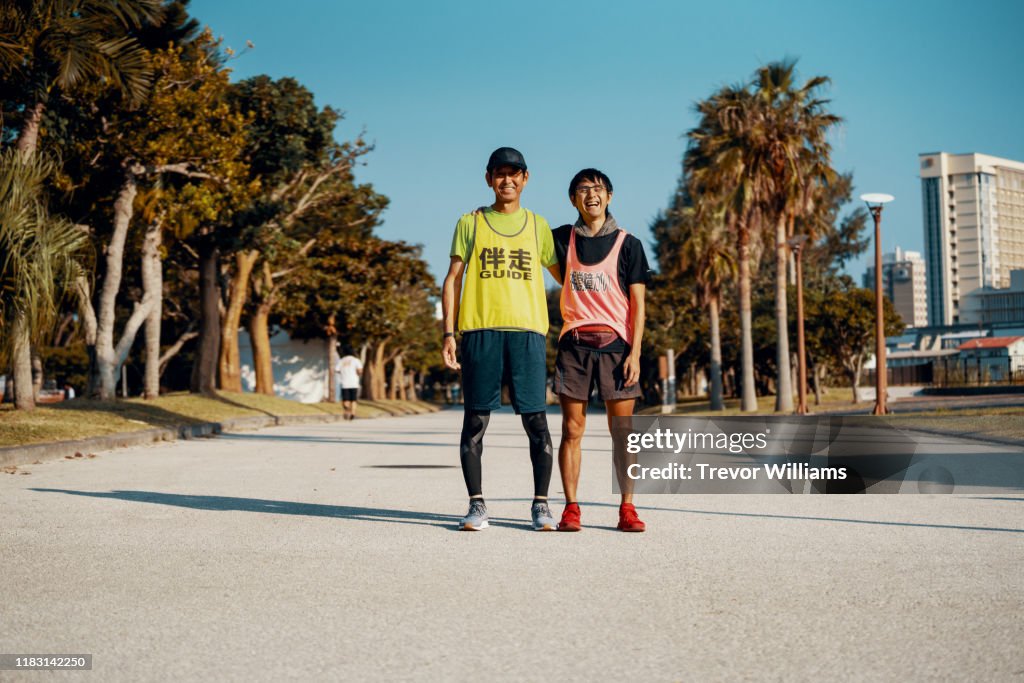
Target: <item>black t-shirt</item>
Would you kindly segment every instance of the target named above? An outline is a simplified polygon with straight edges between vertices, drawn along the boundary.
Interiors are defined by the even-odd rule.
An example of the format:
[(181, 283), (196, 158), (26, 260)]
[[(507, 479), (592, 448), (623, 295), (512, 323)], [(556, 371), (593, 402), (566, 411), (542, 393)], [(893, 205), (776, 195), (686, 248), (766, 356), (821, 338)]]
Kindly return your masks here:
[[(647, 284), (651, 278), (650, 268), (647, 260), (642, 242), (631, 234), (627, 234), (619, 254), (618, 275), (621, 288), (628, 295), (630, 285), (640, 283)], [(596, 237), (586, 237), (576, 234), (576, 258), (585, 265), (593, 265), (604, 260), (613, 248), (618, 230), (607, 235)], [(567, 254), (573, 225), (564, 225), (552, 230), (555, 251), (563, 278), (566, 273)]]

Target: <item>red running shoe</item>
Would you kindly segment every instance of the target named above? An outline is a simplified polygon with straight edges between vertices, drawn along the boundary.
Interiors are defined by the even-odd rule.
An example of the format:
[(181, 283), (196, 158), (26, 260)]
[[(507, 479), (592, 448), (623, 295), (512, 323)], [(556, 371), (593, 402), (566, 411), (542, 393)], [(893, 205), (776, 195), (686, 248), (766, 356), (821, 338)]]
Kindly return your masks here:
[(619, 510), (619, 521), (617, 527), (620, 531), (629, 532), (644, 532), (646, 527), (645, 523), (638, 518), (634, 505), (630, 504), (621, 504)]
[(558, 531), (562, 531), (573, 532), (581, 530), (581, 513), (578, 503), (567, 503), (562, 515), (561, 520), (558, 525)]

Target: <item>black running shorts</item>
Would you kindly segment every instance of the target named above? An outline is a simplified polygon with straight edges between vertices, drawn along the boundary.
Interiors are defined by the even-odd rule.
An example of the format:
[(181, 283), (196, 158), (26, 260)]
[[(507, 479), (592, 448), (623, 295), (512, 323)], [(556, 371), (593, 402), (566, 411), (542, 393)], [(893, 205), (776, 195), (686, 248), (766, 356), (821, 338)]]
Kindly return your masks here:
[(589, 401), (592, 387), (596, 384), (601, 399), (605, 401), (639, 398), (642, 394), (639, 382), (626, 388), (623, 367), (630, 351), (630, 347), (620, 344), (612, 345), (619, 350), (603, 350), (587, 346), (576, 341), (572, 333), (567, 333), (560, 339), (556, 360), (554, 384), (554, 392), (559, 395), (582, 401)]

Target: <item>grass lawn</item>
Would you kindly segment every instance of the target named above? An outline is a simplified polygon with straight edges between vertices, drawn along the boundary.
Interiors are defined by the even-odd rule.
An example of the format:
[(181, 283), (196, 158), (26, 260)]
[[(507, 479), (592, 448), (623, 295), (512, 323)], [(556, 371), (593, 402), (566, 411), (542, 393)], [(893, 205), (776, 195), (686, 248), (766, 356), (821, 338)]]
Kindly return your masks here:
[[(231, 418), (266, 415), (283, 416), (342, 414), (342, 403), (305, 404), (281, 398), (249, 393), (220, 393), (212, 397), (180, 393), (167, 395), (148, 401), (138, 398), (110, 401), (99, 401), (83, 399), (37, 407), (34, 411), (17, 411), (9, 404), (0, 405), (0, 447), (77, 439), (154, 428), (222, 421)], [(359, 401), (356, 415), (361, 418), (420, 413), (435, 409), (431, 404), (420, 401)]]
[(994, 407), (981, 409), (942, 410), (886, 416), (885, 420), (894, 426), (907, 429), (922, 429), (930, 431), (986, 438), (1008, 439), (1024, 442), (1024, 407)]
[[(949, 434), (1024, 441), (1024, 407), (993, 407), (985, 408), (949, 409), (897, 414), (882, 418), (892, 425), (904, 429), (920, 429)], [(739, 410), (739, 399), (727, 399), (725, 411), (709, 411), (707, 398), (682, 400), (671, 414), (694, 417), (774, 415), (775, 396), (758, 397), (758, 411), (745, 414)], [(858, 411), (865, 415), (869, 415), (874, 404), (873, 400), (852, 404), (850, 388), (830, 388), (823, 391), (821, 404), (816, 406), (813, 401), (813, 394), (807, 397), (811, 414), (819, 414), (831, 411)], [(659, 405), (643, 409), (640, 414), (656, 415), (661, 414)]]
[[(710, 411), (707, 397), (694, 398), (690, 396), (679, 401), (672, 415), (703, 416), (740, 416), (774, 414), (775, 395), (757, 397), (758, 411), (746, 413), (740, 411), (740, 398), (726, 398), (724, 411)], [(863, 410), (869, 413), (874, 402), (868, 401), (855, 404), (851, 402), (852, 392), (849, 388), (823, 388), (821, 405), (815, 405), (813, 392), (807, 396), (808, 406), (812, 413), (818, 413), (837, 410)], [(643, 409), (642, 414), (662, 414), (660, 405)], [(794, 406), (797, 399), (794, 395)]]

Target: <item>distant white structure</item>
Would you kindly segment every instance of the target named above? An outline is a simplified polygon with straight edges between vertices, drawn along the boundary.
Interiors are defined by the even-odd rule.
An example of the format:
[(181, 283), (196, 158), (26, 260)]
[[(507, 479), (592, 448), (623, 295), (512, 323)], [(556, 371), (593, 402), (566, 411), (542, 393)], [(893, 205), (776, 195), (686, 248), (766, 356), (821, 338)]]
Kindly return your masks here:
[(976, 324), (987, 326), (997, 323), (1024, 323), (1024, 270), (1013, 270), (1010, 274), (1010, 283), (1008, 288), (999, 288), (985, 287), (977, 289), (964, 296), (961, 302), (961, 322), (967, 324)]
[[(898, 246), (894, 253), (883, 254), (882, 281), (883, 293), (888, 297), (903, 320), (908, 327), (923, 327), (928, 325), (926, 269), (924, 260), (919, 252), (903, 250)], [(864, 277), (864, 287), (874, 290), (875, 279), (874, 266), (870, 265)]]
[[(293, 340), (282, 330), (270, 338), (275, 394), (281, 397), (305, 403), (316, 403), (327, 398), (328, 386), (328, 352), (326, 340)], [(247, 391), (255, 391), (255, 375), (251, 339), (245, 330), (239, 332), (239, 350), (243, 388)]]
[(929, 324), (934, 326), (962, 323), (961, 306), (964, 297), (980, 288), (1007, 288), (1010, 284), (1010, 270), (1024, 269), (1024, 163), (981, 154), (951, 154), (940, 152), (920, 154), (920, 175), (922, 186), (925, 251), (927, 266), (928, 308)]
[(959, 345), (959, 355), (966, 371), (975, 370), (980, 373), (980, 379), (988, 381), (1003, 381), (1009, 379), (1010, 375), (1019, 373), (1024, 365), (1024, 336), (1010, 336), (1006, 337), (990, 337), (973, 340)]

